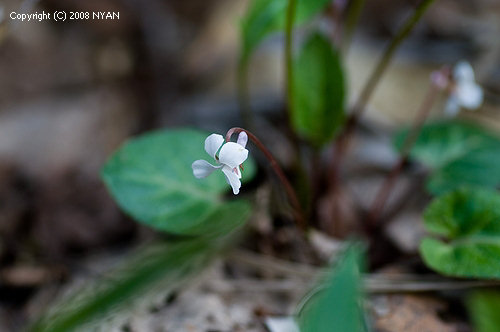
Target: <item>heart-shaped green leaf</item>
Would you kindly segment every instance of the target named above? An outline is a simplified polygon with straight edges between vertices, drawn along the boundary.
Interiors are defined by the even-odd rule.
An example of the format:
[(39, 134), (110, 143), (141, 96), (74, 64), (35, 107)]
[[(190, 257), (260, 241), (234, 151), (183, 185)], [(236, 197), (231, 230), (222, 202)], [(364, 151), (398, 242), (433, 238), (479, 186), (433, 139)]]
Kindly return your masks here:
[(442, 274), (459, 277), (496, 278), (500, 278), (500, 195), (496, 192), (483, 189), (461, 188), (441, 196), (434, 200), (426, 210), (424, 217), (426, 229), (440, 238), (424, 237), (420, 247), (420, 252), (426, 264)]
[(361, 303), (362, 294), (361, 289), (360, 267), (361, 253), (359, 246), (353, 245), (346, 252), (337, 265), (333, 273), (325, 283), (325, 288), (310, 295), (308, 300), (304, 305), (298, 317), (300, 331), (305, 332), (320, 332), (341, 331), (358, 332), (365, 331)]
[[(185, 129), (181, 130), (167, 130), (150, 133), (131, 140), (122, 146), (109, 160), (103, 169), (102, 176), (111, 193), (123, 210), (137, 220), (153, 228), (171, 233), (185, 235), (212, 235), (222, 234), (245, 222), (251, 211), (251, 205), (243, 200), (224, 202), (221, 195), (230, 189), (222, 173), (218, 170), (204, 179), (196, 179), (193, 175), (191, 165), (196, 159), (205, 159), (215, 163), (204, 150), (204, 141), (208, 134), (194, 130)], [(256, 173), (252, 160), (246, 160), (242, 181), (250, 179)]]
[(321, 146), (331, 141), (337, 131), (343, 123), (345, 118), (344, 107), (345, 85), (343, 72), (338, 53), (333, 49), (329, 40), (319, 33), (315, 33), (307, 40), (294, 64), (294, 77), (292, 115), (292, 120), (296, 131), (316, 146)]
[[(411, 158), (416, 159), (432, 169), (438, 169), (455, 160), (475, 150), (496, 147), (500, 147), (500, 139), (488, 132), (484, 129), (464, 122), (452, 121), (430, 123), (423, 127), (410, 153)], [(397, 148), (400, 149), (408, 133), (408, 130), (403, 130), (396, 134), (394, 142)]]
[[(250, 4), (246, 14), (243, 18), (241, 24), (241, 37), (242, 41), (241, 62), (246, 63), (256, 48), (269, 34), (284, 29), (287, 5), (289, 0), (253, 0)], [(322, 11), (332, 0), (298, 0), (295, 19), (295, 24), (300, 24), (305, 22), (315, 15)]]
[(430, 192), (437, 195), (464, 186), (471, 186), (495, 189), (500, 185), (500, 145), (488, 148), (484, 148), (480, 150), (474, 150), (451, 162), (432, 174), (426, 186)]

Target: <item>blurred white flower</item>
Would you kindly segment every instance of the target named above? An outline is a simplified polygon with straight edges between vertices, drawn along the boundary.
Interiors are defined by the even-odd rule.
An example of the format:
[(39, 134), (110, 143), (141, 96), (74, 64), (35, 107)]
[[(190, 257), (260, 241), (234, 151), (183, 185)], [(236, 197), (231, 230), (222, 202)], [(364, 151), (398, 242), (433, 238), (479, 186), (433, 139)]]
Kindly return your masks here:
[(239, 167), (248, 157), (248, 150), (245, 148), (248, 140), (248, 136), (245, 132), (241, 132), (238, 137), (237, 143), (231, 142), (224, 143), (224, 139), (222, 135), (216, 134), (211, 134), (205, 141), (205, 151), (215, 159), (218, 165), (213, 165), (204, 160), (196, 160), (192, 165), (193, 173), (196, 178), (202, 178), (206, 177), (219, 168), (224, 174), (228, 183), (232, 188), (234, 195), (238, 194), (241, 186), (241, 173)]
[(482, 104), (483, 98), (483, 93), (482, 89), (475, 81), (474, 72), (470, 64), (465, 61), (460, 61), (454, 68), (452, 78), (453, 82), (449, 98), (445, 107), (445, 114), (452, 116), (456, 115), (459, 111), (461, 107), (471, 110), (477, 109)]

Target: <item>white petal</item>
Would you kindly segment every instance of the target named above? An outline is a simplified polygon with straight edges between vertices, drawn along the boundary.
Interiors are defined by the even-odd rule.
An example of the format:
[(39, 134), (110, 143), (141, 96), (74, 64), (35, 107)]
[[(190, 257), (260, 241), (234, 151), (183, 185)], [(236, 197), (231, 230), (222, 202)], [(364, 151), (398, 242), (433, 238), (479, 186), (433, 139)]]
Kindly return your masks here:
[(233, 168), (233, 171), (238, 177), (240, 180), (242, 177), (241, 172), (239, 167), (235, 167), (237, 168)]
[(245, 131), (241, 131), (238, 136), (237, 143), (245, 148), (248, 141), (248, 136)]
[(474, 73), (473, 69), (470, 64), (466, 61), (461, 60), (454, 68), (453, 73), (454, 80), (455, 79), (459, 84), (462, 82), (474, 82)]
[(222, 168), (222, 170), (226, 178), (227, 182), (231, 185), (234, 195), (238, 195), (241, 185), (241, 184), (240, 180), (238, 176), (233, 170), (233, 169), (228, 166), (224, 165)]
[(204, 178), (211, 174), (214, 170), (221, 168), (223, 166), (216, 166), (212, 165), (206, 161), (204, 160), (196, 160), (192, 165), (193, 173), (196, 178)]
[(448, 98), (444, 111), (445, 115), (450, 116), (448, 117), (453, 117), (457, 115), (460, 109), (460, 105), (459, 102), (455, 96), (456, 95), (452, 95)]
[(217, 152), (221, 146), (224, 142), (224, 139), (222, 135), (216, 134), (212, 134), (206, 138), (205, 143), (205, 151), (215, 159), (215, 156)]
[(466, 84), (461, 84), (456, 87), (456, 94), (459, 101), (462, 106), (466, 108), (471, 110), (476, 109), (482, 104), (483, 98), (483, 93), (482, 88), (478, 85), (474, 83), (468, 83)]
[(221, 149), (219, 155), (219, 159), (220, 163), (227, 165), (232, 169), (239, 166), (241, 164), (247, 159), (248, 155), (248, 150), (239, 144), (233, 142), (229, 142), (224, 144)]

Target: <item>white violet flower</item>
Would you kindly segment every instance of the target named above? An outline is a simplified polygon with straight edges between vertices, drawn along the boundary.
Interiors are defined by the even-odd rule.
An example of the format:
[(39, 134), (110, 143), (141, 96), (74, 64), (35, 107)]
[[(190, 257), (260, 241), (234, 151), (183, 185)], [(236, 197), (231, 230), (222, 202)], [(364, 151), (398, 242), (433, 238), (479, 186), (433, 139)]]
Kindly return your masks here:
[(228, 183), (232, 188), (234, 194), (238, 195), (241, 185), (241, 172), (239, 168), (244, 161), (248, 158), (248, 150), (245, 148), (248, 140), (248, 135), (244, 132), (240, 132), (237, 143), (231, 142), (224, 143), (224, 139), (222, 135), (216, 134), (212, 134), (205, 139), (205, 151), (216, 160), (217, 165), (213, 165), (204, 160), (196, 160), (192, 165), (193, 173), (196, 178), (204, 178), (211, 174), (215, 170), (220, 169), (224, 174)]
[(445, 113), (450, 116), (456, 115), (461, 107), (471, 110), (478, 109), (483, 100), (483, 93), (482, 89), (475, 81), (474, 72), (470, 64), (465, 61), (461, 61), (454, 67), (452, 76), (453, 82), (449, 98), (445, 108)]

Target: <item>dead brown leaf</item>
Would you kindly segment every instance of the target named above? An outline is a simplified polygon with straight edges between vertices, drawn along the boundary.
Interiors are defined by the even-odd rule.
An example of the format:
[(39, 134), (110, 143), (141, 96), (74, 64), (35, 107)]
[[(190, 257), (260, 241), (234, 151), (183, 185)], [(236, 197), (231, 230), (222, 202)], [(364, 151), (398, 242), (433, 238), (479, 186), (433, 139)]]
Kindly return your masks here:
[(379, 330), (386, 332), (448, 332), (457, 331), (454, 326), (441, 320), (438, 315), (438, 311), (446, 309), (446, 304), (434, 298), (426, 296), (406, 295), (381, 295), (373, 298), (372, 304), (374, 315), (374, 327)]

